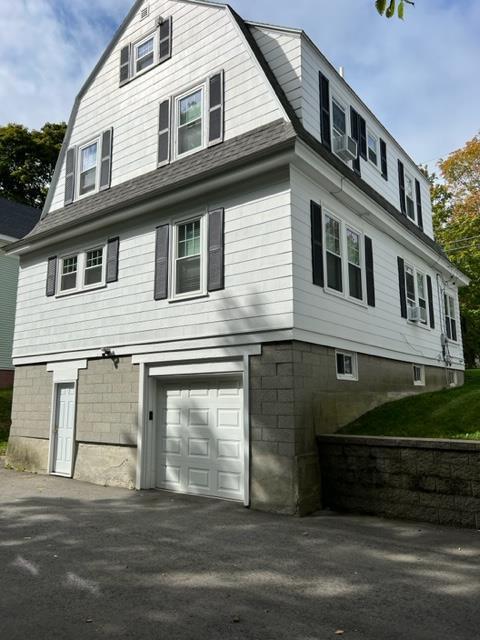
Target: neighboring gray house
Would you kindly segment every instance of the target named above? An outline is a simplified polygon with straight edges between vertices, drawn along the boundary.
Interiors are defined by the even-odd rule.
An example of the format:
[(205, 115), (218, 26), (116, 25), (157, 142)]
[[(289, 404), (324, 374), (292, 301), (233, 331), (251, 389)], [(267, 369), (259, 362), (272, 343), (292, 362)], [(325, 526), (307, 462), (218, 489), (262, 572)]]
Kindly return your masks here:
[(12, 350), (18, 277), (19, 259), (14, 256), (6, 256), (4, 250), (5, 246), (20, 239), (32, 230), (39, 219), (41, 211), (32, 207), (2, 198), (0, 198), (0, 389), (13, 387), (14, 368), (12, 362)]
[(469, 280), (452, 265), (434, 239), (428, 180), (403, 148), (302, 31), (246, 22), (227, 5), (197, 0), (149, 0), (134, 5), (76, 99), (42, 218), (29, 236), (9, 249), (21, 259), (14, 353), (16, 372), (8, 462), (15, 466), (99, 483), (168, 490), (231, 499), (259, 508), (302, 514), (319, 505), (318, 465), (315, 434), (334, 431), (368, 409), (395, 397), (463, 383), (464, 367), (457, 292)]

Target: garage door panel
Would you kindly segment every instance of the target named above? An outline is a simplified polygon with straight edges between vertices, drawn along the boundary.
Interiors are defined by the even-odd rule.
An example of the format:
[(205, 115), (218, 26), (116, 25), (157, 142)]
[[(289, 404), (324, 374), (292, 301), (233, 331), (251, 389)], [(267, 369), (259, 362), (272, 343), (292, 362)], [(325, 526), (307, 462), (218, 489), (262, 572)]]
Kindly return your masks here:
[(243, 392), (240, 380), (212, 378), (208, 381), (188, 381), (164, 387), (162, 391), (164, 421), (160, 427), (158, 486), (171, 490), (220, 497), (243, 501), (244, 485), (243, 405)]

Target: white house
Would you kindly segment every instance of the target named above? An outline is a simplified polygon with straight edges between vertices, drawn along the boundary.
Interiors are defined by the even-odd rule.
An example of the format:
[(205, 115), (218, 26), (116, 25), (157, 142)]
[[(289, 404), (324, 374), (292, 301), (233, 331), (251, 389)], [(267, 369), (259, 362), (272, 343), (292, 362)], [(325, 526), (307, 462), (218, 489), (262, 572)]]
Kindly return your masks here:
[(320, 504), (315, 433), (334, 431), (370, 408), (390, 398), (462, 383), (464, 366), (456, 289), (468, 280), (450, 264), (433, 237), (428, 181), (403, 149), (302, 31), (246, 22), (227, 5), (195, 0), (138, 0), (133, 7), (77, 97), (41, 222), (28, 237), (9, 250), (20, 257), (20, 282), (14, 348), (16, 375), (9, 462), (27, 468), (101, 483), (184, 492), (237, 500), (253, 507), (302, 514)]
[(12, 361), (12, 352), (18, 277), (19, 261), (17, 256), (7, 256), (5, 252), (7, 245), (18, 240), (31, 231), (38, 221), (40, 216), (40, 211), (32, 207), (0, 197), (0, 389), (13, 388), (14, 369)]

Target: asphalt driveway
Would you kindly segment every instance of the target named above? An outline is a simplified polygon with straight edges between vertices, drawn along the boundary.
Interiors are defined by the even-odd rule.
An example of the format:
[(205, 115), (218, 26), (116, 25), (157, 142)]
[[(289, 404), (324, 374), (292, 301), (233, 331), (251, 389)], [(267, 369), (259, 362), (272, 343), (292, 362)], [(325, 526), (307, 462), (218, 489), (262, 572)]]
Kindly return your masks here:
[(476, 639), (480, 637), (480, 532), (384, 521), (373, 518), (323, 514), (302, 520), (253, 512), (232, 503), (153, 492), (137, 493), (93, 486), (68, 480), (17, 473), (1, 469), (0, 474), (0, 637), (4, 640), (102, 638), (169, 639), (259, 639), (320, 640), (337, 637), (370, 640)]

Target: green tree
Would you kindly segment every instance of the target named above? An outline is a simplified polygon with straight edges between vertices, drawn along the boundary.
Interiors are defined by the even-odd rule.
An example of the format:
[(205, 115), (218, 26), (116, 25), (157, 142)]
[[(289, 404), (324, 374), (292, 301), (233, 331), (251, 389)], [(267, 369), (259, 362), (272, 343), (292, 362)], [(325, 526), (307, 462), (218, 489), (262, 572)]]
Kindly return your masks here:
[(39, 130), (29, 130), (25, 126), (13, 123), (0, 127), (0, 196), (37, 207), (42, 207), (51, 181), (56, 162), (66, 130), (66, 123), (47, 123)]
[(439, 163), (442, 181), (434, 175), (430, 177), (432, 188), (432, 204), (434, 229), (437, 240), (444, 248), (451, 261), (472, 280), (470, 286), (460, 290), (460, 300), (462, 323), (464, 334), (464, 349), (467, 366), (474, 366), (476, 359), (480, 357), (480, 137), (477, 135), (460, 149), (454, 152)]
[(375, 5), (377, 10), (380, 15), (384, 15), (388, 18), (392, 18), (397, 12), (398, 18), (403, 20), (405, 13), (405, 4), (413, 5), (415, 4), (413, 0), (399, 0), (397, 10), (397, 4), (396, 0), (376, 0)]

